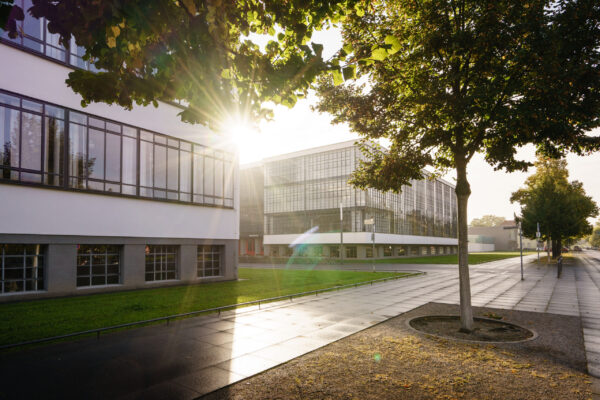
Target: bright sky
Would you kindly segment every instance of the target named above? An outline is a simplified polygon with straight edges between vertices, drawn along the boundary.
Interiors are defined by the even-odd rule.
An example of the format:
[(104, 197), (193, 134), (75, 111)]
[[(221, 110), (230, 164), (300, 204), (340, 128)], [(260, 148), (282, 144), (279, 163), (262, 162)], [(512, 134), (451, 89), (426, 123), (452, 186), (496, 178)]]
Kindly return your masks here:
[[(306, 99), (300, 100), (292, 110), (280, 105), (274, 108), (274, 120), (261, 123), (257, 130), (242, 129), (235, 133), (240, 155), (240, 163), (245, 164), (257, 161), (267, 157), (358, 138), (346, 125), (331, 125), (331, 116), (311, 111), (310, 106), (316, 102), (316, 96), (310, 96)], [(469, 203), (469, 221), (487, 214), (502, 216), (511, 220), (514, 212), (519, 213), (518, 205), (509, 203), (510, 194), (522, 186), (526, 177), (535, 171), (532, 169), (526, 173), (508, 173), (501, 171), (496, 171), (483, 160), (483, 156), (477, 154), (468, 166), (468, 176), (472, 192)], [(567, 157), (571, 180), (578, 180), (582, 182), (587, 193), (600, 205), (600, 153), (585, 157), (571, 155)], [(312, 37), (315, 42), (324, 44), (324, 56), (328, 57), (341, 47), (341, 38), (338, 30), (318, 32)], [(523, 159), (533, 161), (536, 156), (532, 145), (521, 150), (518, 155)], [(452, 173), (445, 177), (449, 182), (454, 182), (455, 173)]]

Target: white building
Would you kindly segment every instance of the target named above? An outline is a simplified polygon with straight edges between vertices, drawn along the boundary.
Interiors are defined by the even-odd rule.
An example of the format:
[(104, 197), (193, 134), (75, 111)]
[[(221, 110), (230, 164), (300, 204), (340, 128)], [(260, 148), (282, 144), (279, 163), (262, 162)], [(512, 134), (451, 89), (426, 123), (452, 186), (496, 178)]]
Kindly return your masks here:
[(74, 46), (70, 53), (58, 44), (58, 39), (44, 29), (45, 22), (26, 15), (23, 37), (12, 40), (1, 30), (0, 51), (2, 70), (0, 78), (0, 213), (0, 301), (15, 299), (150, 287), (236, 278), (239, 205), (236, 155), (219, 149), (217, 136), (202, 126), (182, 123), (177, 115), (181, 110), (177, 105), (161, 103), (158, 108), (135, 106), (132, 111), (104, 104), (93, 104), (86, 108), (80, 107), (80, 99), (65, 83), (68, 73), (75, 68), (90, 68), (80, 57), (82, 50)]

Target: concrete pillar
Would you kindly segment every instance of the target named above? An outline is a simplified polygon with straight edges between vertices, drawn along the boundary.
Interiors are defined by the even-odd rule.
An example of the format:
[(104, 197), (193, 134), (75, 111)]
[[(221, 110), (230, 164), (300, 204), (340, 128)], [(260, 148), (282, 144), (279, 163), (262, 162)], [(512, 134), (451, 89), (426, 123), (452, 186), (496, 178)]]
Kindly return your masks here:
[(232, 240), (227, 242), (224, 247), (221, 257), (223, 263), (222, 268), (222, 273), (226, 279), (230, 280), (237, 279), (238, 275), (237, 268), (238, 264), (237, 241)]
[(357, 258), (366, 258), (366, 247), (368, 246), (362, 245), (358, 245), (357, 248)]
[(145, 244), (132, 244), (128, 245), (123, 245), (120, 262), (121, 274), (121, 283), (126, 286), (132, 286), (137, 287), (145, 285)]
[(73, 244), (50, 244), (47, 248), (45, 268), (46, 280), (46, 290), (50, 293), (59, 294), (65, 292), (71, 292), (76, 290), (77, 245)]
[(180, 281), (184, 282), (193, 282), (197, 280), (197, 245), (181, 245), (179, 251), (178, 264)]

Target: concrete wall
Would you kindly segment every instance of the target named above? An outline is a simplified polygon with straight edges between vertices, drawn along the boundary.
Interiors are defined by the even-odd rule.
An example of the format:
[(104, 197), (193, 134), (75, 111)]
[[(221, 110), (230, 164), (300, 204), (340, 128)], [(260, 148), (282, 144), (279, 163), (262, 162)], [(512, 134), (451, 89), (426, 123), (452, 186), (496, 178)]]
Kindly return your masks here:
[[(0, 303), (17, 300), (74, 295), (83, 295), (92, 293), (151, 288), (169, 286), (185, 285), (236, 279), (238, 259), (237, 248), (237, 240), (221, 240), (171, 239), (167, 240), (148, 238), (56, 237), (37, 237), (17, 235), (13, 236), (0, 235), (0, 243), (45, 243), (45, 276), (44, 289), (36, 292), (19, 292), (0, 295)], [(77, 244), (122, 244), (120, 258), (120, 284), (114, 285), (83, 287), (76, 287)], [(145, 250), (146, 244), (178, 245), (178, 280), (145, 282)], [(217, 277), (197, 278), (197, 246), (202, 244), (222, 245), (222, 275)], [(49, 239), (54, 239), (54, 243), (48, 243)]]

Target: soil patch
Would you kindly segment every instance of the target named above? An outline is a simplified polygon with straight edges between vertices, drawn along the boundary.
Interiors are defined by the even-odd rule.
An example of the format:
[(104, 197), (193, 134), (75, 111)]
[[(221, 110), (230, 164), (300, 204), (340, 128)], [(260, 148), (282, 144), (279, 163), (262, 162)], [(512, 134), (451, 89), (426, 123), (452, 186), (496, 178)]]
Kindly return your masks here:
[(434, 303), (430, 303), (421, 307), (345, 338), (265, 372), (207, 395), (205, 399), (452, 399), (586, 399), (592, 398), (591, 378), (586, 372), (586, 362), (580, 318), (549, 314), (473, 307), (476, 316), (493, 313), (508, 322), (514, 323), (537, 332), (539, 336), (532, 340), (516, 343), (487, 344), (463, 342), (417, 333), (406, 322), (418, 316), (458, 314), (458, 306)]
[(459, 316), (423, 316), (410, 320), (409, 325), (419, 331), (429, 334), (454, 339), (483, 342), (516, 342), (534, 338), (534, 333), (529, 330), (514, 324), (509, 323), (494, 319), (488, 319), (476, 317), (474, 319), (473, 331), (469, 333), (460, 331), (461, 325)]

